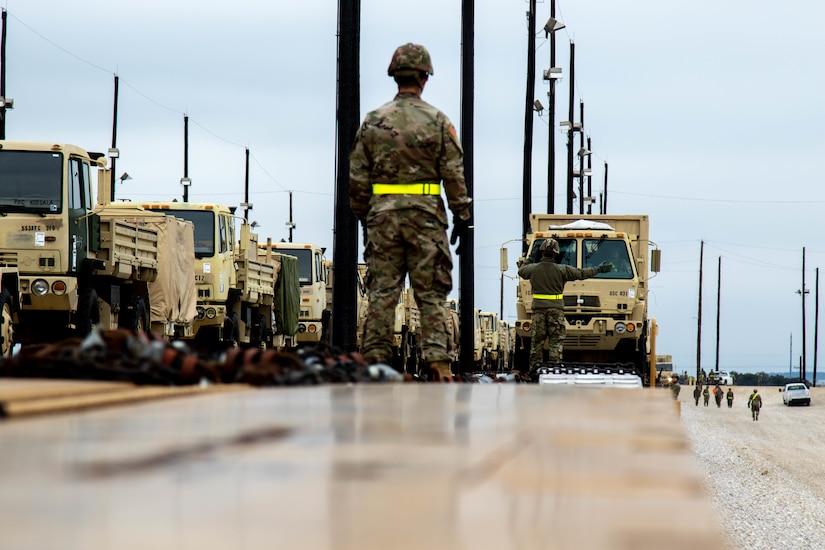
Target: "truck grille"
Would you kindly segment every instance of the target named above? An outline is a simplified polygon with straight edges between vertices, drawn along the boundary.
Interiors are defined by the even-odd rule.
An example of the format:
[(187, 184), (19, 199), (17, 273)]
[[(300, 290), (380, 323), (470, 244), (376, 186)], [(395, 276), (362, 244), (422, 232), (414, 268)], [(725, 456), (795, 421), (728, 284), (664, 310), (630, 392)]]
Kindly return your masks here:
[(600, 336), (572, 336), (568, 333), (565, 339), (565, 346), (569, 346), (579, 348), (597, 348), (600, 344), (601, 340)]
[[(602, 306), (601, 305), (599, 296), (588, 296), (564, 295), (564, 307), (593, 307), (597, 308)], [(578, 303), (580, 299), (583, 303)]]
[(0, 266), (5, 267), (18, 267), (18, 257), (17, 252), (11, 251), (0, 251)]

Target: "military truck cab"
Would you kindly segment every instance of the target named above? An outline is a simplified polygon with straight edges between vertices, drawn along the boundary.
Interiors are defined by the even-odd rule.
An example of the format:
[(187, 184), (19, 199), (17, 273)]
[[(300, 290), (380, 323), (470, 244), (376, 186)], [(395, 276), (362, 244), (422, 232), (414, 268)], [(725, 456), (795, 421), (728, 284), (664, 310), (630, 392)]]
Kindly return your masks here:
[(135, 304), (141, 303), (148, 307), (147, 283), (157, 275), (156, 232), (143, 230), (117, 219), (101, 220), (94, 212), (93, 186), (97, 185), (99, 192), (109, 190), (111, 179), (105, 157), (66, 143), (0, 141), (0, 265), (18, 270), (20, 278), (20, 307), (16, 333), (19, 343), (53, 341), (68, 336), (84, 336), (96, 325), (106, 328), (121, 326), (132, 328), (141, 324), (141, 312), (135, 309)]
[[(549, 238), (557, 239), (561, 253), (559, 263), (580, 269), (599, 266), (603, 261), (613, 264), (611, 271), (597, 274), (592, 278), (567, 282), (563, 293), (564, 309), (567, 324), (563, 355), (564, 362), (601, 363), (632, 363), (641, 377), (650, 378), (647, 364), (648, 348), (648, 318), (647, 314), (648, 270), (647, 249), (649, 244), (647, 216), (591, 216), (581, 220), (574, 216), (532, 214), (531, 219), (532, 233), (526, 237), (529, 244), (527, 256), (519, 261), (537, 262), (539, 245)], [(529, 280), (520, 279), (517, 290), (517, 316), (516, 329), (520, 368), (525, 369), (531, 335), (532, 292)]]

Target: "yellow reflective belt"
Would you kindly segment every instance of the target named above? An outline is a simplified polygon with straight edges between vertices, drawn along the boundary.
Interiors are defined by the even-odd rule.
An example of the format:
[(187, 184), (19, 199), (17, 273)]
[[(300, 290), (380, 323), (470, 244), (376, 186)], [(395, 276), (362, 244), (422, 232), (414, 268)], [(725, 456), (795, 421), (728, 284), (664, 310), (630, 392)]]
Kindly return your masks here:
[(533, 294), (533, 298), (539, 299), (550, 300), (559, 300), (563, 299), (563, 294), (556, 294), (552, 295), (546, 294)]
[(392, 194), (425, 195), (440, 195), (441, 191), (441, 187), (440, 183), (434, 182), (414, 182), (416, 183), (398, 184), (391, 184), (373, 183), (372, 188), (373, 194), (379, 195)]

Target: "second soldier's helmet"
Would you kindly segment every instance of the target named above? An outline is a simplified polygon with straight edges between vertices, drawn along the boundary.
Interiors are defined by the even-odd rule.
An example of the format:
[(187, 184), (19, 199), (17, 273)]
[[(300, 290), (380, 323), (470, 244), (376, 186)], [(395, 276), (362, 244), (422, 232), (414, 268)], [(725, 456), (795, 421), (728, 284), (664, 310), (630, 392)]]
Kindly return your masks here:
[(388, 75), (393, 76), (397, 73), (402, 73), (416, 74), (419, 72), (424, 72), (429, 75), (434, 75), (433, 67), (430, 55), (426, 48), (421, 45), (411, 43), (407, 43), (397, 48), (394, 53), (388, 69)]
[(552, 238), (546, 238), (541, 244), (538, 250), (544, 254), (547, 254), (551, 252), (556, 255), (560, 254), (560, 250), (558, 242)]

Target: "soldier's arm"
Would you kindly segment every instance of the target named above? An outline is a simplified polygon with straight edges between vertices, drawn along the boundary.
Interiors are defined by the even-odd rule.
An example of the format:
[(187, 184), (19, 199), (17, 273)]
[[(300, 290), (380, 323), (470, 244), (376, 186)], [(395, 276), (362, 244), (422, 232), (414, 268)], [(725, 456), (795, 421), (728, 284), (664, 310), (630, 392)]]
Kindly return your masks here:
[(464, 177), (463, 150), (457, 135), (457, 130), (447, 117), (442, 115), (440, 119), (443, 149), (440, 157), (439, 170), (442, 179), (450, 210), (462, 220), (468, 220), (470, 216), (469, 207), (472, 201), (468, 196)]
[(565, 271), (567, 280), (581, 280), (593, 277), (598, 273), (598, 268), (592, 268), (594, 267), (580, 269), (565, 265), (566, 270)]
[(368, 152), (363, 141), (363, 133), (366, 125), (366, 121), (357, 132), (353, 147), (350, 156), (350, 192), (349, 190), (351, 208), (358, 218), (363, 221), (368, 213), (370, 199), (372, 195), (372, 191), (370, 179), (370, 171), (371, 163)]
[(518, 274), (521, 278), (525, 279), (529, 279), (532, 273), (535, 269), (538, 264), (526, 264), (518, 269)]

